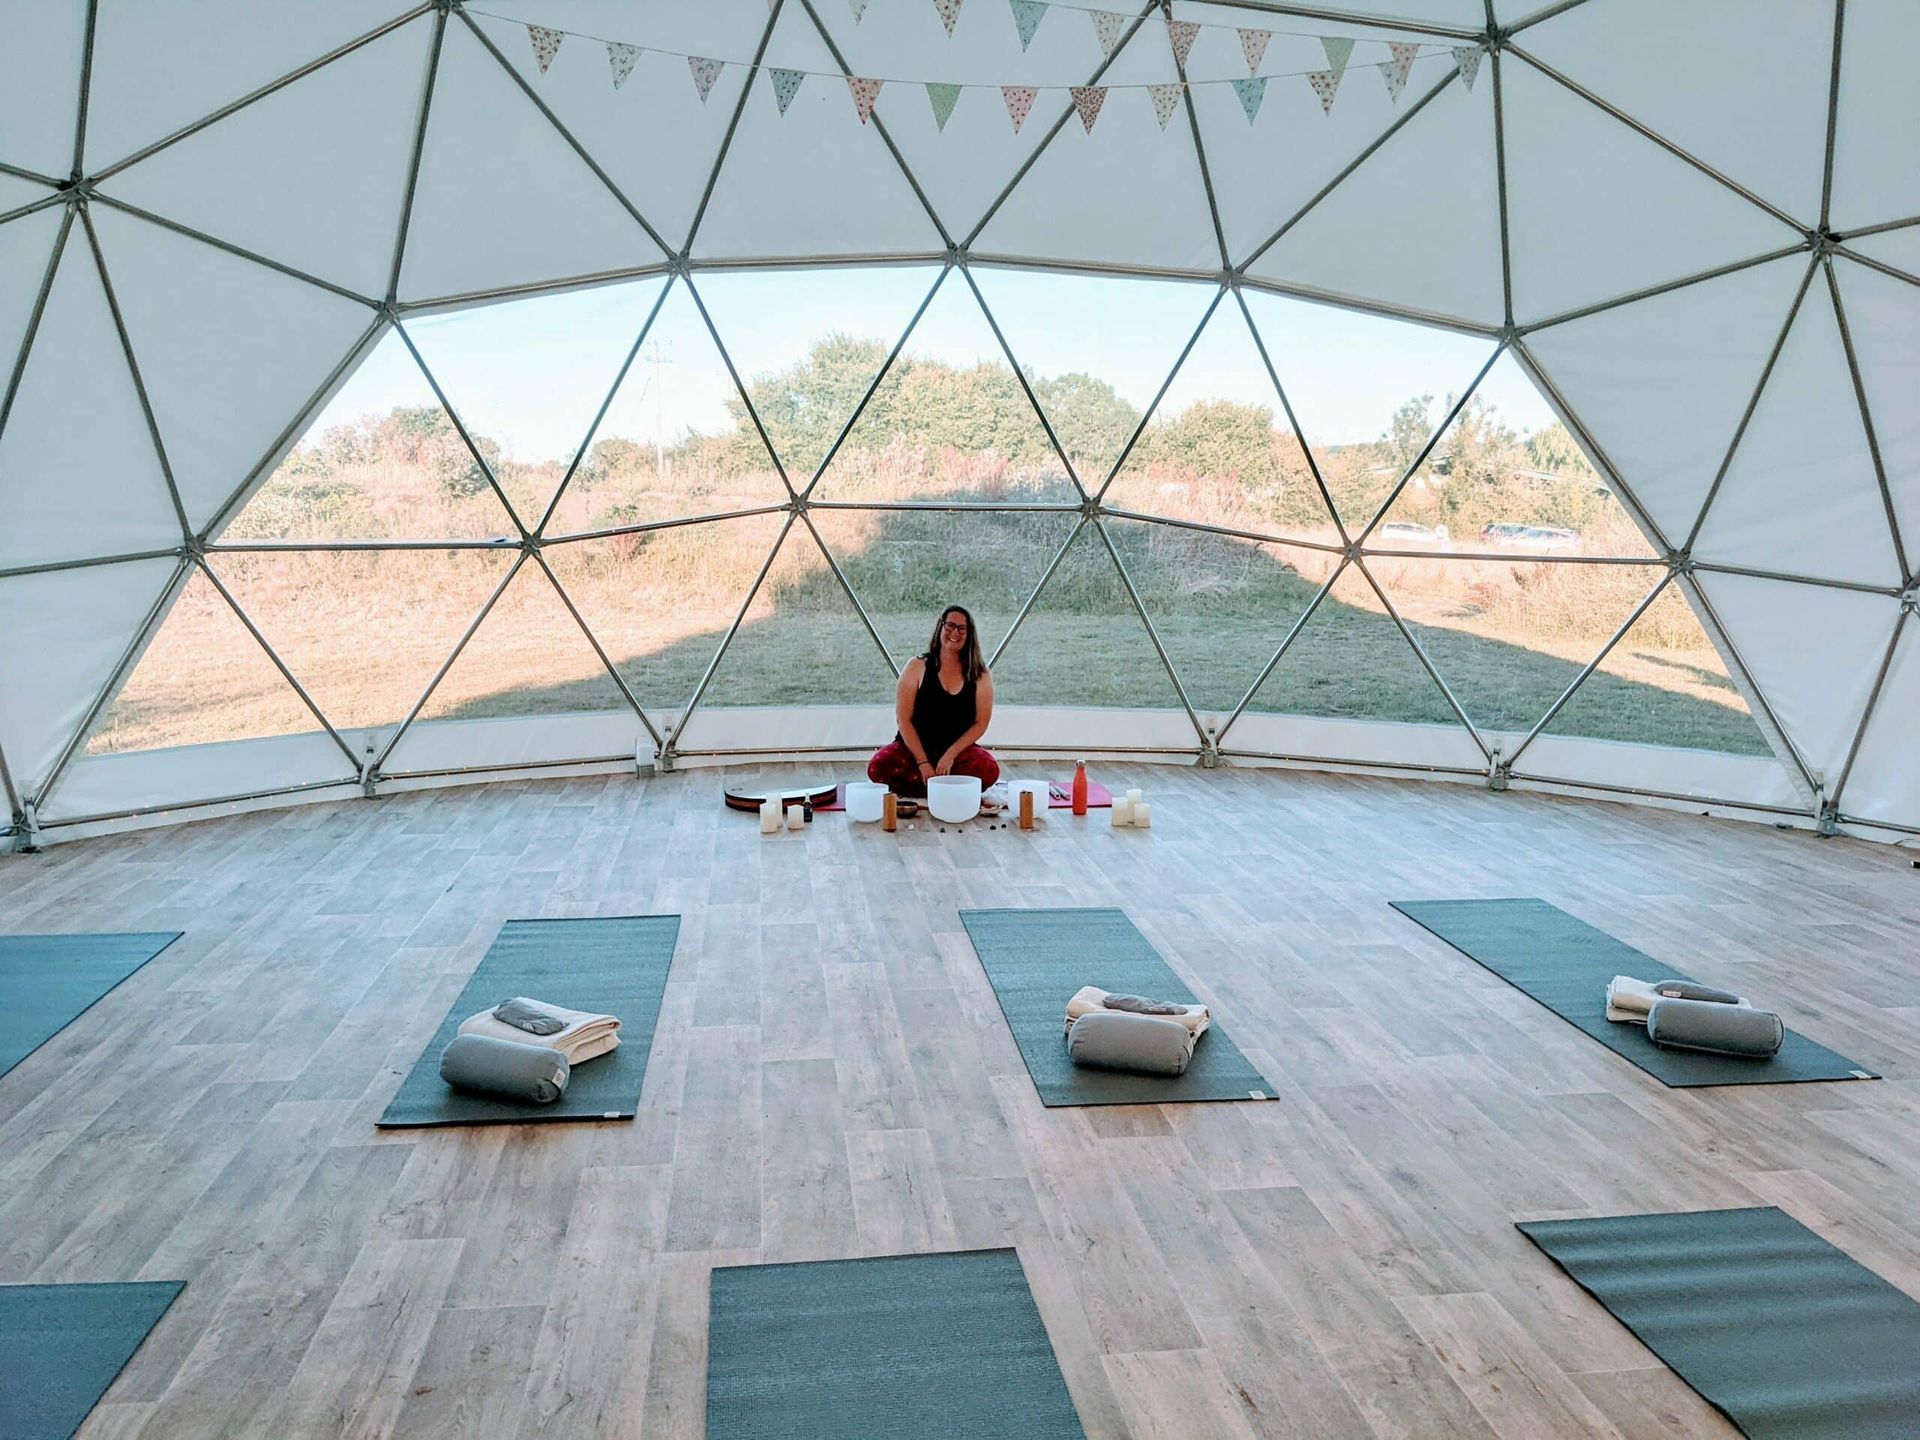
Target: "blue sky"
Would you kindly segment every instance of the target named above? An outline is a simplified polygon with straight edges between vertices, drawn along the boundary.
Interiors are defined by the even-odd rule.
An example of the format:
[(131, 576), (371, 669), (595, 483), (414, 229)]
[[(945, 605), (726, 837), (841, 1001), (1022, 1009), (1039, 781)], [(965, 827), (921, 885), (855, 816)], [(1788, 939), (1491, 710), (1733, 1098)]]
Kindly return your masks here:
[[(577, 446), (665, 282), (650, 280), (410, 321), (408, 330), (462, 419), (522, 461), (561, 456)], [(1487, 341), (1250, 291), (1247, 301), (1309, 441), (1332, 445), (1376, 438), (1399, 403), (1418, 393), (1443, 398), (1464, 389), (1493, 348)], [(1082, 370), (1105, 380), (1136, 407), (1148, 405), (1213, 296), (1210, 286), (981, 268), (974, 275), (1016, 355), (1042, 375)], [(871, 267), (837, 271), (712, 272), (696, 277), (701, 296), (743, 377), (784, 368), (831, 330), (895, 342), (939, 273), (929, 267)], [(675, 442), (688, 432), (717, 433), (728, 428), (729, 379), (686, 289), (675, 286), (599, 432)], [(1164, 414), (1209, 397), (1279, 407), (1246, 326), (1230, 296), (1216, 312), (1161, 405)], [(957, 364), (1005, 358), (958, 272), (946, 279), (909, 341), (908, 353)], [(432, 403), (431, 393), (397, 337), (388, 337), (317, 420), (320, 429), (400, 404)], [(1552, 414), (1516, 365), (1504, 358), (1480, 388), (1509, 424), (1524, 432), (1552, 423)]]

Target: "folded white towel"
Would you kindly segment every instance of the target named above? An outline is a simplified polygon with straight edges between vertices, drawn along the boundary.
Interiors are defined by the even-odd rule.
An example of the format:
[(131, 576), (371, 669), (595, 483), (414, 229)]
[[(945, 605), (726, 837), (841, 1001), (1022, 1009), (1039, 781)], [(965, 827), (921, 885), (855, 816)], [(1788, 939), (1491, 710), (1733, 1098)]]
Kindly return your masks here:
[(459, 1035), (476, 1034), (522, 1043), (549, 1047), (566, 1055), (570, 1064), (575, 1066), (610, 1051), (619, 1045), (620, 1019), (611, 1015), (576, 1011), (538, 1001), (526, 1001), (531, 1005), (562, 1021), (565, 1027), (550, 1035), (536, 1035), (496, 1019), (491, 1008), (463, 1020), (458, 1028)]
[[(1617, 974), (1608, 984), (1606, 1018), (1610, 1021), (1645, 1025), (1653, 1004), (1664, 998), (1685, 998), (1707, 989), (1696, 984), (1666, 980), (1648, 982)], [(1749, 1003), (1745, 997), (1735, 997), (1731, 1003), (1745, 1008)], [(1729, 992), (1708, 992), (1716, 998)]]
[(1108, 1006), (1111, 993), (1093, 986), (1085, 986), (1068, 1001), (1064, 1027), (1070, 1031), (1075, 1020), (1086, 1014), (1112, 1008), (1118, 1013), (1147, 1013), (1184, 1025), (1196, 1040), (1210, 1026), (1210, 1013), (1204, 1005), (1165, 1002), (1176, 1007), (1172, 1013), (1161, 1014), (1155, 1010), (1141, 1011), (1132, 1007)]

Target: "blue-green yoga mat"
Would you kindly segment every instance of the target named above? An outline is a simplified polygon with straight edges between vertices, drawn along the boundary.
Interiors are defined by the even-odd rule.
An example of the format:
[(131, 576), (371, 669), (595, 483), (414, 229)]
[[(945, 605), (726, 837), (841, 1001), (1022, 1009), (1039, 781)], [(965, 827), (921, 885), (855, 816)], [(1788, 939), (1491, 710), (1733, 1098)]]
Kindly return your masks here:
[(138, 1283), (0, 1286), (0, 1436), (7, 1440), (69, 1440), (185, 1286), (181, 1281)]
[[(632, 1118), (636, 1112), (662, 996), (677, 939), (679, 915), (597, 919), (519, 920), (507, 922), (378, 1123), (383, 1128)], [(574, 1068), (566, 1093), (550, 1106), (452, 1090), (439, 1076), (439, 1058), (463, 1019), (519, 995), (568, 1008), (618, 1016), (621, 1047)]]
[(1649, 981), (1690, 978), (1543, 900), (1527, 899), (1391, 901), (1397, 910), (1666, 1085), (1675, 1088), (1878, 1078), (1872, 1072), (1788, 1029), (1779, 1053), (1765, 1060), (1664, 1049), (1648, 1039), (1644, 1026), (1606, 1020), (1606, 985), (1617, 974)]
[(0, 1076), (2, 1076), (181, 936), (176, 932), (0, 936)]
[(1754, 1208), (1521, 1223), (1517, 1227), (1751, 1440), (1911, 1440), (1920, 1433), (1920, 1304), (1775, 1207)]
[(1224, 1033), (1217, 1018), (1198, 1043), (1186, 1073), (1176, 1078), (1080, 1068), (1069, 1059), (1063, 1030), (1067, 1001), (1084, 985), (1178, 1003), (1197, 1003), (1191, 992), (1119, 909), (994, 909), (961, 911), (962, 919), (1044, 1106), (1173, 1103), (1276, 1098), (1273, 1088)]
[(706, 1436), (712, 1440), (1084, 1440), (1084, 1433), (1014, 1249), (715, 1268), (711, 1274)]

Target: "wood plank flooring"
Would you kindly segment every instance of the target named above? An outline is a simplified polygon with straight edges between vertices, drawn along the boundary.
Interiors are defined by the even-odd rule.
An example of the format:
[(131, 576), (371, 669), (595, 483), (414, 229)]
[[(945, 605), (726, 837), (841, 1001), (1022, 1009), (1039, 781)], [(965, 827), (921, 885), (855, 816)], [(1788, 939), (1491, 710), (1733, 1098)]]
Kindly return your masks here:
[[(1150, 792), (1156, 827), (1131, 834), (1056, 813), (1039, 833), (922, 825), (891, 837), (833, 816), (770, 840), (716, 800), (733, 771), (505, 784), (279, 811), (75, 844), (0, 861), (0, 930), (183, 929), (187, 936), (0, 1082), (0, 1283), (184, 1278), (188, 1288), (89, 1422), (84, 1437), (701, 1437), (708, 1277), (714, 1264), (1017, 1245), (1088, 1435), (1096, 1440), (1733, 1436), (1735, 1432), (1511, 1228), (1517, 1218), (1776, 1203), (1913, 1295), (1920, 1285), (1920, 878), (1905, 851), (1596, 802), (1322, 774), (1113, 767), (1100, 778)], [(684, 924), (636, 1121), (378, 1133), (372, 1124), (506, 918), (679, 912)], [(973, 905), (1122, 905), (1276, 1085), (1280, 1103), (1043, 1110), (955, 913)], [(1537, 894), (1696, 976), (1776, 1002), (1795, 1027), (1887, 1075), (1883, 1082), (1668, 1091), (1387, 908), (1391, 898)]]

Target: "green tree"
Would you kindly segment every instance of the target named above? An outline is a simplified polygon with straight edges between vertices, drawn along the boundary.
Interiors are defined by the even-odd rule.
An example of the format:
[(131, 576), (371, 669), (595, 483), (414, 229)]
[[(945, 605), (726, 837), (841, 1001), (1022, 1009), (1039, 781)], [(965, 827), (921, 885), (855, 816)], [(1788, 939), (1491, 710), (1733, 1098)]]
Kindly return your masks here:
[(1104, 480), (1106, 471), (1118, 457), (1141, 419), (1138, 411), (1115, 392), (1109, 383), (1081, 372), (1074, 372), (1032, 381), (1037, 396), (1060, 441), (1089, 488)]

